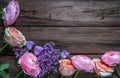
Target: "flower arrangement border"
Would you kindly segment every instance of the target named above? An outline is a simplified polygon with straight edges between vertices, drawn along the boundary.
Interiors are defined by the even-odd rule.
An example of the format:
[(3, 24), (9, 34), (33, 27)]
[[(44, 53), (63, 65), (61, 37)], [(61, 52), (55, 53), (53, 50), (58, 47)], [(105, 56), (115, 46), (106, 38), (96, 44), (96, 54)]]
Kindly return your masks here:
[[(91, 73), (95, 73), (97, 78), (109, 76), (115, 71), (117, 72), (118, 77), (120, 77), (120, 73), (118, 68), (117, 68), (120, 63), (120, 51), (109, 51), (107, 52), (99, 58), (92, 59), (84, 55), (77, 55), (70, 57), (69, 56), (70, 53), (68, 51), (64, 50), (60, 50), (55, 48), (55, 44), (53, 42), (47, 43), (43, 46), (36, 45), (35, 42), (31, 41), (27, 41), (22, 33), (14, 27), (13, 26), (19, 16), (20, 12), (20, 9), (19, 4), (17, 1), (13, 0), (0, 12), (3, 16), (2, 17), (5, 28), (4, 38), (6, 42), (6, 43), (7, 44), (0, 49), (1, 52), (6, 46), (7, 45), (9, 45), (13, 47), (13, 51), (16, 57), (17, 60), (18, 58), (18, 63), (22, 69), (23, 72), (29, 76), (33, 77), (34, 78), (40, 78), (44, 76), (45, 75), (49, 75), (46, 77), (50, 78), (50, 73), (59, 73), (61, 74), (61, 78), (64, 76), (70, 76), (74, 75), (74, 78), (77, 78), (78, 74), (82, 71)], [(21, 73), (17, 74), (15, 78), (19, 78), (19, 77)]]

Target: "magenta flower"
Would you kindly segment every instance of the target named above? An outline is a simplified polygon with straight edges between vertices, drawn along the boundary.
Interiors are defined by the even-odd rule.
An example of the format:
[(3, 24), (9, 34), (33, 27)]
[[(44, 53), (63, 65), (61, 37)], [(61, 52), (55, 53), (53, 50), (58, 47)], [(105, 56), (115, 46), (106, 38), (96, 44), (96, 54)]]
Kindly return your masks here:
[(101, 58), (104, 63), (110, 66), (117, 66), (115, 65), (120, 64), (120, 52), (118, 51), (109, 51), (105, 53)]
[(86, 72), (93, 72), (93, 66), (92, 61), (89, 57), (82, 55), (76, 55), (72, 57), (71, 58), (73, 64), (76, 68), (76, 69), (85, 71)]
[(5, 27), (6, 26), (10, 26), (15, 23), (16, 20), (19, 15), (20, 11), (19, 5), (17, 1), (12, 0), (11, 3), (10, 1), (6, 8), (4, 8), (4, 16), (2, 18), (4, 22)]
[(38, 73), (39, 75), (40, 69), (39, 64), (35, 63), (37, 62), (37, 57), (31, 53), (27, 52), (25, 53), (21, 56), (21, 57), (18, 62), (21, 66), (24, 72), (25, 73), (31, 76), (36, 77), (37, 77)]

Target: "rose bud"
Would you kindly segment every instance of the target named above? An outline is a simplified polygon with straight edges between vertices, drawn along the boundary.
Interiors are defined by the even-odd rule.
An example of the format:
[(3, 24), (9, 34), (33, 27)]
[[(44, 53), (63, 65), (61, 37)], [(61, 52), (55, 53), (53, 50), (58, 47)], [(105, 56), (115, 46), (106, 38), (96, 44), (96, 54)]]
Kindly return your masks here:
[(29, 51), (32, 50), (32, 49), (35, 44), (33, 41), (27, 41), (26, 43), (26, 47)]
[(60, 54), (61, 57), (65, 59), (66, 58), (68, 57), (70, 53), (68, 51), (64, 50), (62, 50), (62, 52)]
[(41, 46), (35, 46), (34, 49), (34, 53), (35, 55), (39, 55), (40, 53), (43, 49)]
[(10, 1), (6, 8), (4, 8), (4, 16), (2, 18), (4, 22), (4, 25), (7, 26), (11, 26), (14, 22), (15, 24), (15, 22), (19, 15), (20, 11), (19, 5), (17, 1), (12, 0), (11, 3)]
[(23, 54), (20, 58), (18, 62), (21, 66), (24, 72), (25, 73), (33, 77), (35, 77), (39, 74), (40, 70), (39, 64), (35, 62), (37, 62), (37, 57), (31, 53), (26, 52), (26, 53)]
[(114, 68), (109, 66), (104, 63), (99, 59), (93, 59), (94, 70), (96, 74), (102, 77), (104, 77), (112, 75), (113, 71), (114, 73)]
[(73, 64), (76, 68), (76, 69), (85, 71), (86, 72), (91, 72), (92, 74), (93, 70), (93, 66), (92, 61), (89, 57), (82, 55), (76, 55), (72, 57), (71, 58)]
[(76, 70), (73, 65), (71, 61), (67, 59), (62, 59), (64, 60), (60, 60), (60, 64), (59, 71), (63, 76), (70, 76), (74, 74)]
[(110, 66), (117, 66), (115, 65), (120, 64), (120, 52), (118, 51), (109, 51), (105, 53), (101, 58), (104, 63)]
[(4, 37), (6, 41), (6, 43), (7, 41), (9, 45), (14, 46), (22, 47), (22, 46), (26, 45), (26, 41), (24, 36), (23, 35), (20, 31), (13, 27), (7, 27), (6, 29), (5, 27), (5, 32)]

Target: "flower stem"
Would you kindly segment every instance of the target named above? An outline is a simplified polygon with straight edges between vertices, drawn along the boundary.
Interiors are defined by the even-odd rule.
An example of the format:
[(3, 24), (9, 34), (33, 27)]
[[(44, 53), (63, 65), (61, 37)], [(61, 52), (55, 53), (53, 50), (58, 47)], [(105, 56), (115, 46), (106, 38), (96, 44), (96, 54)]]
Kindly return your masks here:
[(0, 10), (0, 14), (3, 15), (4, 15), (4, 10), (3, 8), (1, 12)]
[(49, 75), (48, 73), (47, 78), (50, 78), (50, 74)]
[(0, 52), (2, 52), (2, 51), (6, 46), (7, 48), (8, 43), (7, 43), (2, 47), (0, 48)]
[(114, 67), (119, 78), (120, 78), (120, 72), (117, 67), (116, 65), (115, 67)]
[(95, 75), (95, 78), (103, 78), (101, 76), (97, 75)]
[(25, 78), (27, 76), (25, 75), (22, 77)]
[(74, 78), (78, 78), (76, 77), (79, 75), (80, 71), (79, 70), (75, 73)]
[(62, 74), (60, 78), (64, 78), (64, 76)]
[(14, 77), (17, 78), (20, 76), (20, 73), (21, 75), (23, 71), (22, 70)]

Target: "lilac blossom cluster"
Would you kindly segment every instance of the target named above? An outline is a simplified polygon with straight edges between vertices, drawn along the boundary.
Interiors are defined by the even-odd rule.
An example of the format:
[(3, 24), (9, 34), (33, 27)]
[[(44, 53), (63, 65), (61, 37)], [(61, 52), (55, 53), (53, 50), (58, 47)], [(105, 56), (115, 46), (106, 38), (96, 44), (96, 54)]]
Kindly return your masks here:
[[(54, 48), (52, 44), (48, 43), (47, 44), (46, 43), (39, 54), (37, 54), (38, 58), (38, 63), (41, 63), (39, 65), (41, 69), (41, 70), (37, 78), (41, 77), (46, 74), (48, 74), (53, 71), (57, 71), (57, 70), (59, 63), (59, 56), (60, 58), (59, 53), (57, 50), (57, 49)], [(36, 53), (35, 52), (37, 51), (34, 51), (35, 55)]]

